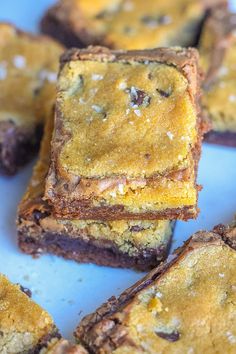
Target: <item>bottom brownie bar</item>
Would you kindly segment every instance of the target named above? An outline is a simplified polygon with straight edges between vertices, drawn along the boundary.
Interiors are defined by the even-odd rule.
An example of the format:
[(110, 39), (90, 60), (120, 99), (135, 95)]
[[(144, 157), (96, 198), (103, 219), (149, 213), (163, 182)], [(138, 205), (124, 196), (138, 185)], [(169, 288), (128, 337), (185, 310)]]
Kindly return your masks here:
[(211, 232), (199, 232), (192, 236), (181, 249), (177, 250), (171, 261), (160, 266), (152, 271), (143, 279), (127, 290), (117, 299), (113, 297), (93, 314), (85, 317), (77, 328), (75, 335), (79, 343), (85, 346), (89, 353), (114, 353), (118, 354), (151, 353), (206, 353), (210, 354), (221, 353), (236, 353), (236, 280), (235, 276), (236, 262), (236, 226), (228, 227), (218, 226)]
[(60, 336), (49, 314), (38, 305), (31, 300), (23, 288), (18, 285), (12, 284), (4, 275), (0, 274), (0, 353), (6, 354), (11, 353), (28, 353), (33, 354), (46, 352), (48, 344), (56, 342)]
[(52, 120), (48, 120), (41, 148), (40, 157), (35, 169), (28, 189), (19, 207), (18, 216), (18, 242), (20, 247), (23, 252), (33, 255), (40, 255), (41, 253), (48, 252), (81, 262), (92, 262), (101, 265), (105, 265), (117, 267), (126, 267), (135, 268), (141, 270), (147, 270), (152, 268), (165, 259), (167, 255), (171, 239), (173, 224), (169, 220), (127, 221), (67, 220), (55, 218), (50, 207), (43, 199), (45, 179), (48, 170), (49, 162), (49, 153), (52, 128)]

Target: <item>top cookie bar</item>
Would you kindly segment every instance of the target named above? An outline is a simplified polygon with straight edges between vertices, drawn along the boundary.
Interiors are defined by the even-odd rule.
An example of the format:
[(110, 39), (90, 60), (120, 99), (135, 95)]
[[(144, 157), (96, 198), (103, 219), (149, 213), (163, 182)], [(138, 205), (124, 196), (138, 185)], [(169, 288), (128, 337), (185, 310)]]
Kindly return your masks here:
[(113, 51), (100, 47), (92, 47), (85, 50), (71, 50), (62, 58), (56, 105), (56, 121), (52, 143), (51, 165), (46, 185), (45, 197), (53, 206), (57, 216), (70, 218), (74, 217), (88, 219), (132, 219), (179, 218), (186, 219), (197, 215), (197, 197), (196, 174), (201, 145), (202, 127), (198, 104), (199, 92), (198, 55), (194, 49), (161, 49), (142, 51)]
[(139, 49), (178, 45), (183, 46), (194, 45), (196, 41), (202, 21), (208, 9), (218, 4), (226, 4), (228, 1), (220, 0), (174, 0), (157, 1), (149, 0), (79, 0), (61, 0), (53, 7), (46, 14), (42, 21), (42, 31), (53, 36), (68, 46), (84, 47), (91, 44), (100, 44), (115, 49)]
[(236, 49), (236, 15), (223, 10), (219, 8), (212, 12), (205, 24), (201, 37), (199, 50), (200, 50), (201, 63), (207, 74), (204, 86), (205, 91), (202, 99), (203, 107), (212, 122), (213, 130), (206, 137), (207, 141), (236, 147), (236, 116), (235, 112), (236, 106), (235, 82), (236, 78), (236, 69), (235, 65)]

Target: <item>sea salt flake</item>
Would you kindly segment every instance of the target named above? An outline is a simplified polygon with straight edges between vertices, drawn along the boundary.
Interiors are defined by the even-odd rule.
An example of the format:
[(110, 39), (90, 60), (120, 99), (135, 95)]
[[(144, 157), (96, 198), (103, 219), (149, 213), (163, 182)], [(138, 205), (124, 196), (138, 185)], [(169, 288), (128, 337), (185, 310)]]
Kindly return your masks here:
[(163, 296), (161, 292), (157, 291), (156, 295), (154, 295), (158, 298), (162, 298), (162, 296)]
[(228, 68), (223, 66), (222, 66), (219, 71), (219, 75), (222, 76), (224, 76), (228, 74)]
[(95, 81), (99, 81), (103, 79), (104, 77), (102, 75), (98, 74), (92, 74), (92, 80)]
[(228, 100), (231, 102), (236, 102), (236, 95), (229, 95)]
[(6, 79), (7, 75), (7, 71), (5, 63), (0, 63), (0, 80), (2, 80)]
[(97, 105), (92, 105), (92, 109), (97, 113), (102, 113), (103, 112), (103, 108)]
[(111, 193), (110, 191), (110, 196), (114, 198), (116, 197), (116, 193), (117, 192), (113, 191)]
[(16, 55), (15, 57), (14, 55), (13, 62), (14, 66), (19, 69), (21, 69), (25, 68), (26, 64), (26, 59), (25, 57), (20, 55)]
[(128, 109), (130, 108), (126, 109), (126, 114), (127, 116), (130, 112), (130, 109)]
[(39, 78), (42, 80), (48, 80), (50, 82), (56, 82), (57, 80), (57, 73), (55, 72), (49, 71), (45, 69), (46, 70), (41, 70), (39, 74)]
[(126, 1), (123, 5), (123, 9), (124, 11), (129, 12), (133, 10), (134, 8), (134, 3), (131, 1)]
[(231, 333), (233, 332), (227, 331), (226, 334), (227, 337), (229, 342), (232, 344), (235, 344), (236, 342), (236, 336)]
[(139, 117), (143, 116), (142, 115), (141, 111), (136, 109), (135, 108), (134, 113)]
[(80, 97), (79, 100), (80, 105), (81, 104), (85, 104), (85, 102), (84, 98)]
[(169, 139), (172, 140), (173, 140), (174, 136), (174, 134), (169, 131), (166, 133)]
[(222, 278), (224, 278), (225, 274), (223, 273), (219, 273), (219, 277)]
[(119, 86), (118, 86), (120, 90), (123, 90), (127, 88), (127, 84), (124, 82), (120, 82)]
[(119, 193), (123, 195), (124, 193), (124, 185), (123, 184), (119, 184), (118, 187), (118, 189)]

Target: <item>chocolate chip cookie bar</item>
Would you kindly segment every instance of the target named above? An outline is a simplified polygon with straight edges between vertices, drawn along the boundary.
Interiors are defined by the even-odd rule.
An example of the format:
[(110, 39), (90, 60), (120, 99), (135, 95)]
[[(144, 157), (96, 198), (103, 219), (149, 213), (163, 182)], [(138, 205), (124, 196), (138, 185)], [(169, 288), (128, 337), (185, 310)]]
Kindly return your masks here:
[(19, 354), (26, 353), (46, 353), (47, 347), (52, 344), (58, 341), (60, 337), (51, 317), (50, 317), (48, 313), (30, 299), (27, 291), (25, 294), (25, 289), (17, 285), (12, 284), (4, 275), (0, 274), (0, 352), (4, 354), (13, 353)]
[(59, 56), (62, 52), (62, 47), (51, 39), (41, 36), (34, 36), (20, 31), (9, 24), (4, 23), (0, 23), (0, 172), (5, 174), (12, 175), (24, 164), (28, 161), (37, 150), (42, 132), (43, 122), (48, 110), (55, 98), (55, 83), (57, 76)]
[(118, 298), (113, 297), (93, 314), (89, 315), (82, 320), (75, 333), (78, 342), (85, 346), (89, 353), (103, 354), (108, 353), (125, 354), (144, 353), (166, 353), (170, 354), (183, 353), (206, 353), (211, 354), (227, 352), (232, 354), (236, 352), (236, 279), (235, 275), (236, 261), (236, 227), (224, 227), (220, 226), (211, 232), (198, 232), (180, 249), (176, 252), (171, 261), (160, 266), (152, 271), (143, 279), (127, 290)]
[(81, 50), (72, 49), (62, 56), (56, 104), (56, 123), (53, 136), (50, 168), (46, 183), (45, 199), (53, 208), (54, 214), (58, 217), (82, 219), (118, 220), (187, 219), (196, 217), (198, 212), (197, 205), (198, 187), (196, 183), (197, 168), (201, 149), (201, 142), (204, 126), (199, 105), (199, 75), (197, 51), (193, 49), (165, 48), (142, 51), (112, 51), (103, 47), (91, 47)]
[(68, 47), (85, 47), (92, 44), (97, 44), (106, 46), (115, 49), (142, 49), (153, 48), (163, 46), (187, 46), (195, 44), (198, 36), (201, 25), (209, 8), (219, 3), (226, 4), (226, 1), (220, 0), (174, 0), (157, 1), (149, 0), (101, 0), (61, 0), (48, 11), (42, 20), (41, 27), (43, 32), (56, 38)]
[(53, 119), (47, 121), (44, 136), (41, 147), (40, 157), (35, 169), (26, 193), (19, 207), (18, 216), (18, 242), (21, 249), (25, 253), (37, 256), (45, 252), (49, 252), (66, 258), (75, 260), (79, 262), (90, 262), (117, 267), (129, 267), (141, 270), (149, 270), (166, 258), (171, 239), (173, 224), (167, 220), (155, 221), (157, 220), (127, 221), (123, 220), (113, 221), (66, 219), (60, 219), (55, 217), (52, 212), (52, 209), (47, 202), (43, 201), (43, 197), (45, 186), (45, 179), (48, 171), (50, 158), (50, 142), (52, 133)]
[(217, 9), (211, 13), (204, 27), (200, 43), (200, 52), (202, 64), (207, 73), (204, 88), (204, 93), (202, 101), (204, 110), (208, 115), (212, 123), (213, 130), (206, 135), (206, 141), (208, 142), (236, 147), (236, 96), (235, 91), (236, 69), (235, 64), (236, 42), (236, 15)]

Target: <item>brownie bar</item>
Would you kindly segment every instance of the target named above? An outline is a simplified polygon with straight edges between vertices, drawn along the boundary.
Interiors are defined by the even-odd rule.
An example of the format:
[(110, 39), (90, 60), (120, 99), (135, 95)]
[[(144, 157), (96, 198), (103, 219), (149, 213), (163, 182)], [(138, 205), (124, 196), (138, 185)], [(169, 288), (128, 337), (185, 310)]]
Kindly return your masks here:
[(30, 353), (28, 354), (44, 353), (49, 344), (57, 341), (60, 337), (52, 319), (47, 312), (43, 310), (40, 306), (33, 302), (25, 292), (24, 288), (17, 285), (12, 284), (4, 275), (0, 274), (0, 297), (1, 301), (0, 322), (0, 352), (3, 353)]
[[(201, 151), (201, 142), (204, 126), (199, 107), (199, 77), (197, 52), (193, 49), (165, 48), (143, 51), (111, 51), (102, 47), (92, 47), (82, 50), (71, 50), (62, 57), (56, 105), (56, 124), (52, 144), (51, 163), (46, 185), (45, 198), (52, 206), (55, 216), (69, 218), (115, 220), (122, 219), (187, 219), (196, 217), (198, 212), (197, 205), (198, 186), (196, 184), (197, 166)], [(112, 92), (113, 101), (111, 102), (108, 92)]]
[(106, 46), (115, 49), (139, 49), (174, 46), (188, 46), (196, 44), (201, 25), (209, 9), (218, 4), (226, 5), (228, 1), (218, 0), (211, 1), (207, 0), (176, 0), (173, 5), (173, 0), (167, 0), (163, 2), (150, 0), (118, 0), (112, 1), (76, 0), (62, 0), (48, 10), (41, 22), (41, 28), (43, 32), (56, 38), (68, 47), (85, 47), (92, 44), (97, 44)]
[(39, 147), (39, 143), (42, 133), (43, 123), (50, 106), (55, 98), (55, 83), (57, 76), (59, 56), (62, 52), (62, 47), (51, 39), (43, 36), (34, 36), (30, 34), (22, 32), (9, 24), (4, 23), (0, 23), (0, 172), (4, 174), (11, 175), (15, 174), (20, 167), (30, 160)]
[(52, 131), (53, 119), (51, 118), (47, 123), (41, 148), (40, 157), (35, 169), (28, 189), (19, 207), (18, 216), (18, 242), (20, 247), (23, 252), (36, 256), (46, 252), (50, 252), (68, 259), (72, 259), (79, 262), (92, 262), (101, 265), (107, 265), (115, 267), (126, 267), (135, 268), (141, 270), (149, 270), (166, 258), (171, 239), (173, 223), (166, 220), (162, 221), (126, 221), (122, 220), (118, 221), (84, 220), (64, 220), (54, 217), (51, 207), (42, 199), (45, 186), (45, 178), (48, 171), (49, 161), (50, 142)]
[(204, 110), (208, 115), (212, 123), (212, 131), (207, 134), (205, 138), (207, 142), (236, 147), (236, 117), (235, 110), (236, 104), (235, 85), (236, 75), (235, 64), (236, 42), (235, 29), (236, 31), (236, 15), (228, 12), (220, 8), (212, 11), (204, 27), (200, 42), (200, 51), (202, 64), (207, 73), (204, 88), (205, 92), (202, 101)]
[(236, 308), (235, 274), (236, 260), (236, 226), (228, 227), (219, 226), (212, 232), (201, 231), (191, 237), (182, 248), (178, 249), (170, 262), (165, 263), (152, 271), (143, 279), (127, 290), (117, 298), (113, 297), (93, 314), (87, 316), (82, 320), (75, 333), (76, 339), (87, 348), (89, 353), (155, 353), (157, 349), (161, 353), (207, 353), (211, 354), (225, 352), (234, 353), (236, 349), (236, 319), (234, 315)]

